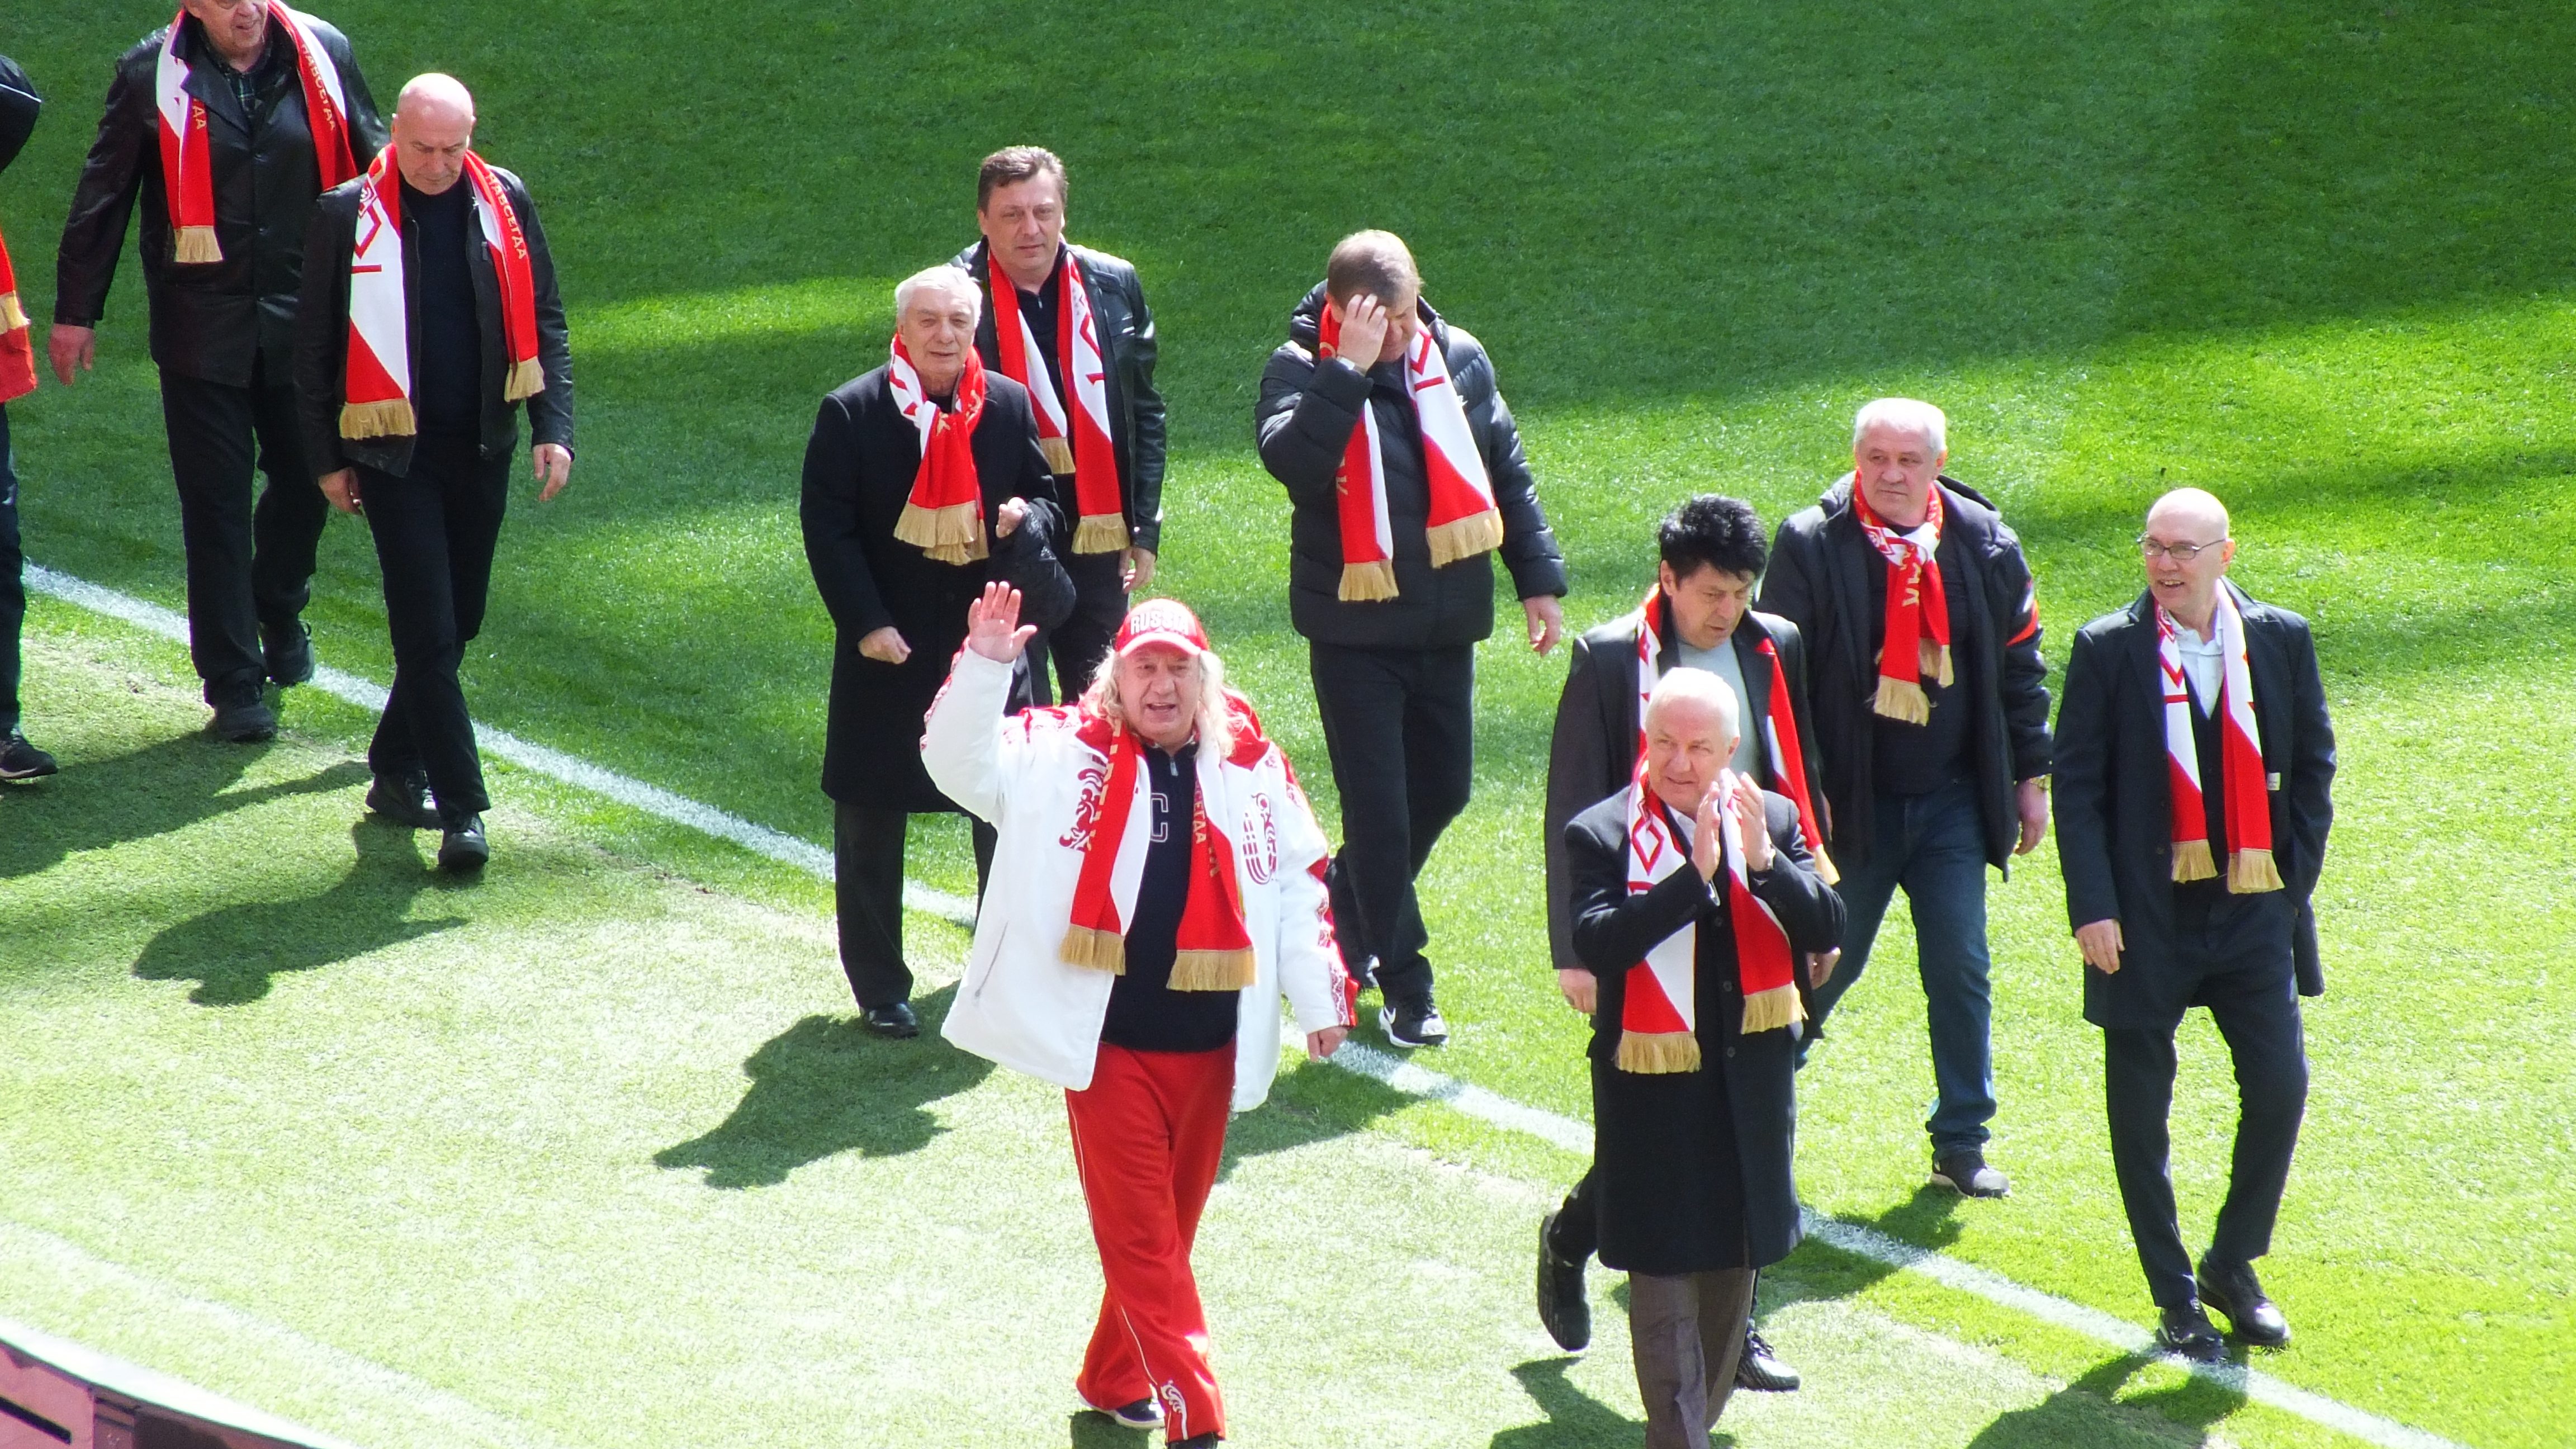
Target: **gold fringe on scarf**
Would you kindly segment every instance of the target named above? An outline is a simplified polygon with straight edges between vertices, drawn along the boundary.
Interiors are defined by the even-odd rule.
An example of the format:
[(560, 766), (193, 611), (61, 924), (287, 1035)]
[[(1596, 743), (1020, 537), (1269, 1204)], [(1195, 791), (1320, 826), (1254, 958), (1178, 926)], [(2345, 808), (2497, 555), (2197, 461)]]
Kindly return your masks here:
[(1114, 553), (1125, 549), (1131, 540), (1124, 515), (1112, 513), (1080, 517), (1073, 540), (1073, 551), (1082, 554)]
[(1504, 530), (1497, 509), (1489, 510), (1428, 529), (1427, 533), (1430, 561), (1434, 567), (1441, 567), (1453, 562), (1498, 548), (1503, 540)]
[(1814, 871), (1823, 882), (1830, 886), (1839, 884), (1839, 872), (1820, 842), (1809, 842)]
[(544, 390), (546, 385), (542, 367), (538, 359), (530, 358), (512, 365), (504, 389), (505, 401), (513, 402), (522, 401)]
[(2276, 867), (2273, 852), (2267, 849), (2246, 849), (2232, 852), (2227, 889), (2232, 893), (2245, 894), (2282, 890), (2284, 886)]
[(0, 333), (13, 331), (30, 326), (29, 319), (20, 302), (18, 293), (14, 291), (0, 295)]
[(1061, 476), (1074, 474), (1076, 470), (1074, 454), (1069, 440), (1061, 437), (1042, 437), (1038, 441), (1051, 473)]
[(1627, 1031), (1622, 1034), (1614, 1062), (1618, 1069), (1636, 1074), (1670, 1074), (1698, 1071), (1701, 1065), (1700, 1046), (1693, 1033), (1643, 1033)]
[(2172, 880), (2178, 883), (2214, 878), (2217, 874), (2211, 847), (2206, 839), (2176, 841), (2173, 850)]
[(1060, 948), (1059, 959), (1073, 966), (1120, 975), (1125, 971), (1123, 936), (1117, 933), (1088, 927), (1074, 926), (1069, 928)]
[(934, 560), (960, 566), (987, 556), (988, 551), (978, 515), (978, 504), (969, 502), (928, 510), (908, 501), (899, 517), (893, 533), (897, 539), (922, 548)]
[(343, 438), (355, 440), (391, 436), (413, 436), (417, 431), (412, 406), (407, 399), (396, 399), (364, 404), (346, 403), (341, 412), (339, 430)]
[(1398, 592), (1391, 560), (1359, 563), (1345, 562), (1337, 594), (1342, 601), (1381, 601), (1397, 597)]
[(1807, 1018), (1794, 983), (1745, 995), (1741, 1029), (1745, 1034), (1784, 1028)]
[(223, 259), (214, 228), (207, 226), (181, 226), (174, 229), (174, 263), (191, 265), (216, 263)]
[(1929, 716), (1928, 696), (1919, 682), (1880, 675), (1873, 709), (1878, 715), (1917, 725), (1927, 724)]
[(1921, 674), (1936, 678), (1941, 687), (1951, 687), (1955, 682), (1951, 647), (1925, 639), (1918, 642), (1919, 664)]
[(1256, 962), (1254, 949), (1248, 947), (1234, 950), (1181, 950), (1176, 953), (1168, 984), (1173, 991), (1237, 991), (1251, 988), (1255, 984)]

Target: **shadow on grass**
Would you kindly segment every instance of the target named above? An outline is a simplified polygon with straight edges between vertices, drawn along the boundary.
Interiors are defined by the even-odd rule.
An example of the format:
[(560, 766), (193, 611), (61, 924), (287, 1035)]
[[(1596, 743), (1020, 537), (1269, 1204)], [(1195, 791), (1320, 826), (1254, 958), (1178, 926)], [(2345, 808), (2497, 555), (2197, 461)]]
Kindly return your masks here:
[(70, 764), (62, 774), (32, 785), (12, 786), (0, 796), (0, 879), (22, 878), (48, 870), (69, 856), (159, 836), (223, 814), (298, 795), (327, 793), (369, 778), (362, 763), (343, 762), (303, 778), (237, 790), (231, 788), (265, 752), (264, 747), (232, 744), (201, 733), (174, 737), (103, 761)]
[[(242, 1005), (266, 997), (277, 975), (321, 968), (464, 924), (464, 916), (419, 920), (408, 917), (417, 896), (446, 883), (422, 858), (409, 832), (368, 817), (351, 827), (357, 862), (338, 883), (320, 894), (287, 901), (242, 903), (218, 908), (167, 928), (148, 942), (134, 964), (133, 975), (146, 981), (193, 980), (201, 983), (188, 999), (204, 1007)], [(349, 764), (311, 778), (319, 781), (339, 770), (364, 770)]]
[(1491, 1449), (1557, 1449), (1561, 1446), (1634, 1445), (1643, 1427), (1603, 1404), (1568, 1381), (1565, 1374), (1578, 1359), (1568, 1356), (1522, 1362), (1510, 1372), (1547, 1419), (1544, 1423), (1524, 1425), (1497, 1433), (1490, 1442)]
[(1971, 1440), (1967, 1449), (2055, 1449), (2062, 1445), (2131, 1442), (2204, 1443), (2208, 1429), (2236, 1412), (2245, 1402), (2244, 1394), (2196, 1374), (2174, 1387), (2119, 1402), (2114, 1397), (2124, 1383), (2155, 1360), (2135, 1355), (2122, 1355), (2106, 1360), (2035, 1406), (2001, 1413)]
[(1375, 1079), (1311, 1064), (1282, 1072), (1263, 1106), (1234, 1119), (1229, 1125), (1218, 1180), (1225, 1181), (1243, 1158), (1285, 1151), (1367, 1130), (1378, 1120), (1412, 1104), (1412, 1098)]
[(945, 1129), (928, 1110), (929, 1104), (972, 1089), (992, 1071), (992, 1063), (957, 1050), (936, 1034), (953, 998), (953, 985), (915, 1002), (923, 1035), (908, 1041), (888, 1041), (869, 1034), (854, 1018), (810, 1015), (762, 1045), (742, 1066), (752, 1085), (726, 1120), (705, 1134), (655, 1153), (654, 1163), (666, 1169), (701, 1168), (709, 1188), (732, 1190), (780, 1184), (798, 1167), (847, 1151), (886, 1157), (918, 1150)]

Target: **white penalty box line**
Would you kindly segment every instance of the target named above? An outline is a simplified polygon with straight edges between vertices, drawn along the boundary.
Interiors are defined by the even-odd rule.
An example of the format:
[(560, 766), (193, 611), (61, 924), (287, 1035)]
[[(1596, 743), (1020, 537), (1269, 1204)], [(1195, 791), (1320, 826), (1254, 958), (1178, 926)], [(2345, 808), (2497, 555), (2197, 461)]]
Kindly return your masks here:
[[(2111, 1314), (2031, 1288), (1967, 1262), (1808, 1210), (1803, 1214), (1807, 1232), (1835, 1249), (1900, 1269), (2081, 1335), (2123, 1354), (2164, 1359), (2247, 1399), (2294, 1414), (2384, 1449), (2468, 1449), (2454, 1441), (2302, 1389), (2256, 1369), (2234, 1364), (2203, 1364), (2160, 1353), (2149, 1332)], [(588, 790), (618, 804), (726, 841), (829, 882), (835, 877), (831, 850), (476, 721), (477, 739), (485, 751), (522, 769)], [(1326, 1063), (1375, 1080), (1411, 1097), (1440, 1102), (1468, 1116), (1586, 1157), (1594, 1150), (1591, 1126), (1451, 1078), (1360, 1043), (1350, 1042)], [(185, 644), (189, 637), (185, 616), (164, 607), (30, 563), (24, 578), (29, 589)], [(381, 712), (388, 694), (383, 686), (325, 665), (317, 668), (311, 687), (364, 709)], [(906, 907), (965, 926), (974, 924), (974, 902), (907, 880), (904, 895)]]

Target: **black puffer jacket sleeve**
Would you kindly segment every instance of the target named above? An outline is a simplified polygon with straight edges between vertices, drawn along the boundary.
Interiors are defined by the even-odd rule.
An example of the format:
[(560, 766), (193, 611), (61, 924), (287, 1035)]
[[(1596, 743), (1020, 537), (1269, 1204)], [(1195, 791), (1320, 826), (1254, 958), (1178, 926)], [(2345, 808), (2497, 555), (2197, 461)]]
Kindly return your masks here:
[(42, 102), (26, 72), (10, 57), (0, 56), (0, 171), (4, 171), (22, 150), (36, 123)]

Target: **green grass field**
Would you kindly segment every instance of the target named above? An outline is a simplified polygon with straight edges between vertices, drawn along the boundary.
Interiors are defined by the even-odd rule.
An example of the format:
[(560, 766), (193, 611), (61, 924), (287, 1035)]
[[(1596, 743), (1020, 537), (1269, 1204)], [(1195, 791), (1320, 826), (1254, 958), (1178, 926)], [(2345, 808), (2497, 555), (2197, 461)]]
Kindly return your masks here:
[[(1715, 5), (1677, 13), (1325, 4), (1257, 15), (1150, 3), (1098, 12), (979, 2), (927, 17), (753, 2), (706, 23), (627, 2), (330, 6), (380, 92), (435, 66), (477, 89), (485, 154), (529, 177), (560, 259), (581, 384), (581, 463), (563, 500), (518, 503), (467, 688), (490, 722), (813, 840), (829, 635), (795, 536), (794, 477), (815, 395), (882, 360), (891, 281), (971, 240), (972, 163), (995, 144), (1037, 139), (1073, 162), (1073, 234), (1138, 261), (1161, 320), (1175, 443), (1163, 583), (1195, 604), (1331, 815), (1329, 777), (1284, 603), (1284, 501), (1249, 448), (1253, 378), (1335, 236), (1384, 224), (1415, 243), (1433, 301), (1492, 348), (1573, 567), (1578, 626), (1630, 608), (1651, 576), (1650, 521), (1687, 490), (1736, 491), (1776, 519), (1841, 465), (1851, 409), (1879, 392), (1931, 396), (1953, 415), (1953, 471), (1999, 496), (2035, 562), (2054, 642), (2134, 590), (2133, 522), (2159, 489), (2189, 481), (2231, 502), (2247, 586), (2314, 619), (2344, 749), (2336, 842), (2319, 905), (2333, 992), (2309, 1012), (2314, 1104), (2268, 1279), (2300, 1331), (2268, 1372), (2481, 1449), (2576, 1439), (2576, 1130), (2567, 1125), (2576, 830), (2554, 726), (2573, 710), (2576, 424), (2569, 408), (2576, 12), (2537, 4)], [(962, 1059), (852, 1043), (814, 882), (520, 774), (498, 776), (500, 870), (474, 892), (423, 884), (413, 847), (357, 826), (354, 710), (292, 695), (287, 745), (231, 755), (189, 738), (183, 660), (50, 606), (38, 610), (29, 727), (67, 774), (0, 799), (0, 1041), (0, 1225), (388, 1365), (566, 1443), (792, 1442), (795, 1423), (1003, 1444), (1057, 1435), (1091, 1267), (1046, 1094)], [(1301, 1070), (1244, 1133), (1211, 1300), (1248, 1442), (1626, 1443), (1634, 1410), (1615, 1333), (1569, 1372), (1535, 1335), (1520, 1274), (1534, 1214), (1579, 1163), (1345, 1076)], [(2101, 1144), (2098, 1062), (2047, 849), (1995, 889), (2001, 1205), (1918, 1199), (1928, 1070), (1902, 917), (1804, 1085), (1803, 1189), (1815, 1206), (2139, 1322), (2148, 1315)], [(2328, 1442), (2296, 1418), (2227, 1401), (1986, 1304), (1807, 1249), (1778, 1281), (1780, 1340), (1812, 1388), (1729, 1414), (1739, 1443)], [(1545, 982), (1535, 823), (1558, 661), (1484, 650), (1478, 793), (1425, 882), (1454, 1041), (1431, 1065), (1517, 1099), (1583, 1116), (1580, 1027)], [(176, 606), (178, 533), (130, 264), (90, 379), (13, 405), (29, 553), (43, 564)], [(113, 54), (164, 14), (116, 0), (18, 17), (3, 40), (51, 101), (0, 199), (31, 313), (49, 316), (50, 246)], [(369, 1443), (432, 1433), (322, 1396), (287, 1351), (227, 1346), (66, 1270), (0, 1290), (0, 1312), (120, 1344)], [(312, 615), (326, 660), (382, 681), (391, 668), (364, 530), (335, 523)], [(2194, 1024), (2176, 1133), (2187, 1232), (2204, 1231), (2224, 1179), (2225, 1058)], [(962, 831), (924, 829), (924, 874), (963, 884)], [(926, 966), (961, 938), (917, 920)]]

